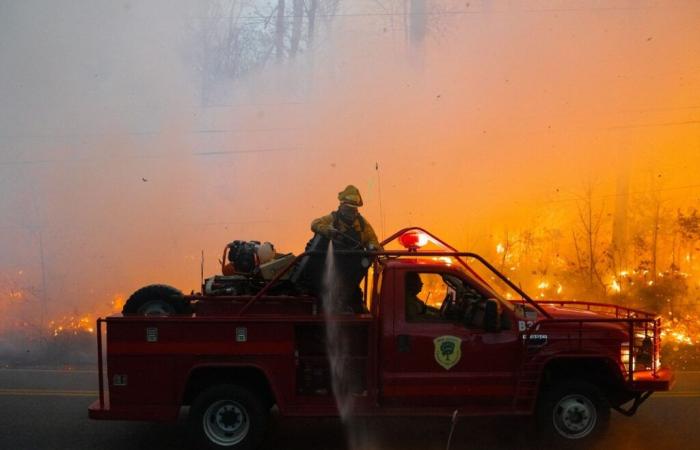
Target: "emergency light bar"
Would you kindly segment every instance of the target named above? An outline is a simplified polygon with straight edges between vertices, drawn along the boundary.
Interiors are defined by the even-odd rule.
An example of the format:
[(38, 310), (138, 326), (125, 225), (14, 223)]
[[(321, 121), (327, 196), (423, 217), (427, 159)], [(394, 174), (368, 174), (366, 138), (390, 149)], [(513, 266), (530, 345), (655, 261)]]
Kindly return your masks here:
[(398, 239), (400, 244), (408, 250), (411, 251), (417, 251), (421, 247), (425, 246), (429, 240), (427, 235), (423, 233), (416, 231), (412, 230), (404, 233)]

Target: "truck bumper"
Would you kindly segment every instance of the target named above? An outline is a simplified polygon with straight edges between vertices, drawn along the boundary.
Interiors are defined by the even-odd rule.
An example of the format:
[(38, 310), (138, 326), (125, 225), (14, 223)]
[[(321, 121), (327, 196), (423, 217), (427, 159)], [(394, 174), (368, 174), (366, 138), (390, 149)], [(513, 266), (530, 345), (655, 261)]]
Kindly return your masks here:
[(671, 370), (667, 368), (663, 368), (657, 371), (656, 376), (650, 371), (636, 372), (635, 371), (633, 380), (629, 384), (631, 390), (643, 392), (648, 391), (669, 391), (675, 382), (675, 376)]
[(119, 420), (142, 421), (159, 421), (168, 422), (177, 420), (180, 409), (169, 406), (153, 405), (130, 405), (119, 408), (110, 407), (109, 402), (106, 398), (104, 404), (100, 404), (99, 398), (91, 404), (88, 409), (88, 415), (90, 419), (101, 420)]

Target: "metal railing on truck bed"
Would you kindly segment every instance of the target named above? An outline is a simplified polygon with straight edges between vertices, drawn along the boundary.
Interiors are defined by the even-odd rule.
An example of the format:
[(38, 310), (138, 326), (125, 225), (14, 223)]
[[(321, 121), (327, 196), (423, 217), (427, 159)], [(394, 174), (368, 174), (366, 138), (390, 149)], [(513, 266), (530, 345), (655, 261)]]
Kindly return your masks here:
[[(428, 236), (436, 243), (446, 249), (441, 251), (391, 250), (370, 251), (356, 250), (336, 250), (333, 254), (342, 255), (361, 255), (371, 258), (376, 266), (378, 257), (396, 258), (401, 257), (445, 257), (452, 258), (476, 279), (492, 291), (493, 287), (466, 262), (464, 258), (471, 258), (481, 263), (498, 279), (519, 295), (528, 303), (546, 317), (552, 317), (545, 310), (517, 285), (480, 255), (472, 252), (461, 252), (425, 229), (418, 227), (409, 227), (400, 230), (381, 242), (383, 247), (405, 233), (412, 232), (423, 233)], [(303, 259), (312, 255), (326, 254), (322, 251), (313, 250), (304, 252), (293, 259), (290, 264), (277, 273), (264, 287), (248, 300), (238, 312), (238, 315), (243, 315), (254, 303), (267, 294), (271, 287), (280, 281), (283, 277), (300, 263)], [(367, 279), (365, 278), (364, 296), (367, 297)]]
[[(585, 318), (545, 318), (537, 321), (529, 327), (523, 337), (523, 342), (526, 347), (532, 336), (544, 329), (551, 329), (550, 324), (567, 324), (572, 325), (563, 332), (568, 340), (569, 351), (580, 351), (585, 350), (584, 341), (592, 339), (602, 340), (601, 330), (585, 326), (589, 324), (620, 324), (620, 329), (627, 332), (627, 342), (622, 343), (620, 358), (625, 370), (626, 381), (634, 381), (636, 372), (649, 372), (654, 379), (658, 376), (659, 366), (661, 323), (661, 319), (658, 315), (617, 305), (589, 302), (545, 300), (536, 302), (542, 305), (556, 306), (571, 310), (585, 311), (599, 314), (607, 317)], [(619, 340), (615, 339), (610, 345), (616, 344)]]
[[(576, 358), (595, 358), (606, 357), (622, 365), (623, 375), (628, 388), (639, 392), (633, 397), (634, 401), (631, 407), (624, 409), (619, 405), (612, 405), (618, 412), (630, 416), (634, 414), (639, 406), (649, 397), (654, 390), (663, 386), (659, 366), (661, 319), (653, 314), (616, 305), (588, 302), (562, 301), (538, 301), (542, 305), (552, 305), (573, 310), (594, 312), (605, 317), (581, 318), (542, 318), (528, 327), (522, 335), (522, 359), (514, 399), (514, 408), (530, 410), (535, 406), (543, 369), (552, 356), (562, 356)], [(621, 343), (619, 332), (627, 332), (627, 340)], [(614, 328), (596, 327), (590, 325), (608, 324)]]

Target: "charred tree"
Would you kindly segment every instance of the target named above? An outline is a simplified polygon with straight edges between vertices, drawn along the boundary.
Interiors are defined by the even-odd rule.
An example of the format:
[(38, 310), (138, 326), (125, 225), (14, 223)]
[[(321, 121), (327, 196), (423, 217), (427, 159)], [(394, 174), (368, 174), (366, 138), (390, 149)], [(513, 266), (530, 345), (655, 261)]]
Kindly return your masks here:
[(420, 46), (423, 42), (425, 38), (427, 30), (427, 11), (426, 0), (410, 0), (409, 21), (408, 19), (409, 31), (408, 33), (409, 37), (409, 42), (414, 46)]
[(257, 2), (249, 0), (211, 0), (203, 5), (202, 18), (193, 30), (196, 51), (195, 58), (201, 78), (201, 101), (204, 106), (209, 105), (209, 99), (217, 97), (216, 90), (224, 88), (226, 82), (238, 79), (254, 71), (259, 70), (271, 62), (281, 63), (292, 60), (312, 47), (321, 30), (329, 28), (339, 4), (340, 0), (277, 0), (266, 2)]
[(307, 42), (309, 47), (313, 46), (315, 30), (316, 28), (316, 13), (318, 9), (318, 0), (310, 0), (306, 12), (308, 18), (307, 33)]
[(304, 0), (293, 0), (292, 31), (290, 41), (290, 57), (294, 58), (299, 50), (300, 42), (302, 36), (302, 28), (304, 17)]
[(283, 59), (284, 55), (284, 48), (285, 26), (285, 0), (278, 0), (276, 11), (275, 34), (275, 40), (274, 38), (276, 59), (279, 63)]
[[(578, 216), (582, 230), (583, 246), (581, 250), (576, 242), (577, 253), (582, 251), (584, 256), (580, 258), (584, 263), (586, 271), (586, 279), (589, 289), (593, 289), (598, 285), (605, 293), (606, 287), (598, 268), (600, 257), (598, 248), (599, 240), (599, 234), (603, 218), (604, 206), (596, 212), (593, 205), (593, 188), (590, 182), (586, 188), (582, 203), (577, 204)], [(573, 238), (576, 240), (576, 233)]]

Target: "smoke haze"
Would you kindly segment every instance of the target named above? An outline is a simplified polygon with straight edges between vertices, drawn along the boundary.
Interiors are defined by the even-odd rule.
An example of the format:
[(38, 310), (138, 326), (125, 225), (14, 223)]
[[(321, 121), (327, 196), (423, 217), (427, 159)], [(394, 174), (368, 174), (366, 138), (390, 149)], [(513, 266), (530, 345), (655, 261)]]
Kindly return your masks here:
[[(586, 186), (593, 186), (592, 198), (612, 212), (620, 176), (627, 179), (631, 194), (659, 196), (668, 210), (700, 205), (700, 27), (700, 3), (678, 1), (524, 2), (429, 2), (426, 37), (417, 44), (408, 38), (400, 2), (340, 1), (336, 11), (327, 17), (314, 44), (293, 58), (270, 62), (233, 79), (207, 82), (199, 63), (200, 38), (208, 23), (207, 4), (228, 2), (110, 2), (104, 1), (6, 2), (0, 8), (0, 267), (9, 291), (24, 290), (33, 300), (22, 306), (17, 298), (0, 298), (0, 310), (29, 321), (45, 296), (47, 318), (88, 311), (108, 311), (115, 294), (126, 296), (143, 285), (162, 281), (188, 292), (199, 287), (200, 251), (205, 252), (205, 276), (215, 272), (222, 247), (233, 239), (271, 240), (279, 251), (301, 252), (310, 233), (309, 221), (336, 208), (336, 194), (348, 184), (358, 185), (366, 202), (362, 212), (384, 238), (403, 226), (420, 225), (467, 249), (492, 253), (503, 232), (547, 224), (550, 228), (573, 228)], [(263, 11), (275, 2), (261, 0), (254, 5)]]

